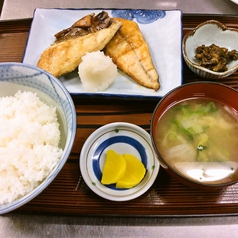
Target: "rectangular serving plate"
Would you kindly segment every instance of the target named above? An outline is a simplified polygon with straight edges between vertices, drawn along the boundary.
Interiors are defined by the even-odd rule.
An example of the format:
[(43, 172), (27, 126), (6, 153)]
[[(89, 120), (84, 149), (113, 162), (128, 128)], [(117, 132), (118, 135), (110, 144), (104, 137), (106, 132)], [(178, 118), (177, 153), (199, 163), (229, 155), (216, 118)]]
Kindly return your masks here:
[[(135, 16), (133, 20), (137, 22), (143, 35), (149, 45), (150, 51), (154, 65), (159, 75), (159, 79), (161, 86), (159, 90), (155, 91), (139, 85), (123, 72), (118, 69), (118, 74), (115, 81), (107, 90), (99, 92), (93, 93), (84, 92), (82, 86), (77, 70), (63, 76), (59, 79), (65, 86), (71, 95), (79, 95), (111, 97), (128, 98), (158, 98), (162, 97), (168, 92), (182, 83), (182, 54), (181, 50), (182, 30), (181, 11), (177, 10), (170, 11), (164, 11), (165, 15), (150, 23), (139, 23)], [(109, 9), (45, 9), (37, 8), (35, 11), (30, 31), (23, 58), (23, 63), (30, 64), (36, 66), (39, 59), (43, 51), (51, 45), (55, 41), (54, 34), (62, 30), (69, 27), (75, 22), (84, 16), (93, 13), (97, 14), (103, 10), (107, 12), (112, 17), (115, 10)], [(157, 11), (155, 10), (138, 10), (146, 16), (150, 16), (150, 11)], [(132, 10), (122, 10), (130, 14)]]

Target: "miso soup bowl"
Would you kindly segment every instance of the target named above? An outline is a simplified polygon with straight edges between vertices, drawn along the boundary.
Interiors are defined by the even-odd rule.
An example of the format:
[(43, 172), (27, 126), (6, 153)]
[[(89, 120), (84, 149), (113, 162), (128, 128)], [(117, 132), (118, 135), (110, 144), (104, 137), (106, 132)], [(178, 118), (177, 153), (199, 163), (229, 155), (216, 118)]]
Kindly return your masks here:
[[(238, 170), (233, 173), (228, 179), (221, 178), (216, 181), (210, 182), (202, 180), (197, 180), (187, 176), (188, 173), (181, 173), (181, 169), (184, 169), (183, 165), (188, 166), (190, 174), (197, 171), (192, 162), (190, 165), (189, 163), (178, 166), (174, 170), (173, 160), (169, 162), (162, 156), (160, 151), (156, 145), (156, 137), (163, 135), (156, 135), (156, 129), (160, 122), (161, 118), (166, 111), (174, 105), (181, 101), (192, 99), (210, 99), (221, 103), (233, 109), (236, 114), (238, 111), (238, 92), (234, 89), (219, 83), (213, 82), (204, 82), (189, 83), (178, 87), (172, 90), (163, 97), (159, 102), (155, 108), (151, 120), (150, 131), (152, 144), (158, 159), (162, 167), (172, 176), (181, 182), (192, 187), (210, 189), (212, 188), (217, 189), (221, 189), (237, 182), (238, 180)], [(216, 172), (214, 176), (219, 177), (221, 172), (217, 167), (215, 167), (210, 169)], [(237, 163), (238, 161), (238, 147), (237, 149)]]

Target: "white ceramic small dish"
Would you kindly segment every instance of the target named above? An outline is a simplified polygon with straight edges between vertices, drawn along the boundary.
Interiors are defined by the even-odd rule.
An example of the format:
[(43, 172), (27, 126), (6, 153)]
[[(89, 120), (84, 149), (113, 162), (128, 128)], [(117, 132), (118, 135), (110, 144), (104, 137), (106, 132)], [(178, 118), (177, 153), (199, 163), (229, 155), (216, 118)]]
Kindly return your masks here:
[[(81, 173), (84, 180), (90, 189), (98, 195), (106, 199), (113, 201), (125, 201), (137, 198), (144, 193), (151, 187), (155, 180), (159, 171), (160, 166), (157, 158), (154, 153), (149, 133), (140, 127), (133, 124), (122, 122), (114, 122), (101, 127), (92, 133), (88, 138), (82, 147), (79, 164)], [(112, 149), (120, 154), (127, 153), (132, 154), (142, 161), (146, 169), (146, 175), (138, 185), (129, 189), (118, 189), (113, 185), (104, 185), (100, 182), (102, 175), (102, 169), (104, 165), (106, 152), (108, 149)]]
[[(107, 90), (94, 93), (84, 92), (78, 74), (76, 70), (59, 78), (65, 86), (72, 96), (83, 95), (93, 97), (98, 96), (102, 97), (131, 98), (156, 98), (164, 96), (166, 93), (175, 87), (181, 85), (182, 81), (182, 52), (181, 48), (182, 32), (181, 11), (177, 10), (170, 11), (154, 10), (134, 10), (126, 9), (122, 10), (118, 9), (104, 9), (112, 17), (123, 17), (137, 22), (149, 46), (154, 65), (159, 75), (159, 79), (161, 86), (158, 91), (146, 88), (138, 84), (127, 75), (119, 70), (115, 81)], [(103, 9), (42, 9), (39, 8), (35, 10), (23, 61), (25, 63), (36, 65), (43, 51), (51, 45), (54, 41), (54, 35), (61, 30), (71, 26), (76, 21), (86, 15), (93, 13), (98, 14)]]
[(195, 57), (195, 51), (197, 47), (203, 45), (208, 46), (212, 44), (215, 44), (221, 47), (225, 47), (229, 50), (238, 50), (238, 29), (233, 28), (229, 28), (219, 22), (215, 20), (209, 20), (202, 23), (197, 26), (194, 30), (187, 33), (184, 37), (182, 43), (182, 50), (184, 59), (190, 69), (195, 73), (200, 76), (204, 78), (213, 79), (219, 79), (224, 78), (234, 73), (238, 68), (238, 60), (230, 62), (227, 66), (228, 70), (224, 72), (215, 72), (200, 66), (198, 61)]

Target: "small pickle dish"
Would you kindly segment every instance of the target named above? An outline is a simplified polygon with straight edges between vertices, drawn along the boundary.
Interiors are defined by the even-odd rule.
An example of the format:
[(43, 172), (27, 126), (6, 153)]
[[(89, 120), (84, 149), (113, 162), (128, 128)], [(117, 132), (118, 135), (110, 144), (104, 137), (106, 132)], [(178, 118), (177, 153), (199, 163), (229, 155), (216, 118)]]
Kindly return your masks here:
[(238, 140), (237, 136), (238, 130), (238, 92), (231, 88), (220, 83), (205, 81), (185, 84), (174, 89), (164, 96), (157, 105), (153, 113), (151, 123), (151, 136), (152, 144), (162, 167), (170, 174), (182, 182), (192, 187), (209, 189), (213, 188), (220, 189), (238, 182)]
[[(152, 146), (149, 133), (139, 126), (125, 122), (113, 122), (99, 128), (92, 133), (85, 142), (82, 148), (80, 156), (79, 164), (82, 176), (87, 185), (93, 192), (107, 200), (122, 202), (134, 199), (145, 193), (153, 184), (159, 172), (160, 165)], [(112, 150), (118, 154), (123, 155), (127, 154), (134, 156), (136, 160), (140, 161), (145, 170), (145, 173), (140, 181), (132, 186), (128, 187), (118, 187), (116, 182), (109, 184), (102, 183), (102, 178), (104, 171), (104, 167), (108, 158), (107, 153)], [(126, 183), (133, 181), (139, 169), (138, 164), (134, 164), (133, 169), (127, 170), (130, 164), (127, 163), (125, 176), (130, 179)], [(114, 160), (110, 165), (117, 164), (116, 166), (111, 166), (109, 172), (113, 177), (120, 170), (121, 166), (120, 167), (117, 162), (119, 159), (114, 156)]]
[(182, 50), (184, 59), (189, 68), (196, 74), (203, 78), (212, 79), (221, 79), (226, 77), (232, 74), (237, 71), (238, 67), (238, 29), (233, 28), (229, 28), (221, 23), (215, 20), (209, 20), (198, 25), (194, 30), (187, 33), (184, 37), (182, 43)]
[[(34, 198), (38, 195), (52, 182), (63, 167), (67, 160), (74, 142), (76, 131), (76, 114), (74, 104), (70, 95), (64, 86), (56, 78), (44, 71), (36, 67), (22, 63), (9, 63), (0, 63), (0, 118), (1, 124), (0, 147), (0, 173), (1, 195), (0, 214), (4, 214), (20, 207)], [(57, 142), (54, 141), (57, 136)]]

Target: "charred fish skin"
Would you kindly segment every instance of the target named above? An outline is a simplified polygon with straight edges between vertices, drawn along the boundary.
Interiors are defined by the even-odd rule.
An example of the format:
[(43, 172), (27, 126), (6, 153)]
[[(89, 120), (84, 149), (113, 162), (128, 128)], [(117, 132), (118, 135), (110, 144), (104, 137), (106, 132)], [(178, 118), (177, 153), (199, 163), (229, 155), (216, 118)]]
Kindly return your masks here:
[(122, 23), (122, 26), (115, 35), (106, 46), (104, 49), (105, 54), (111, 57), (113, 61), (121, 70), (127, 74), (139, 84), (148, 88), (154, 89), (156, 92), (160, 87), (159, 80), (159, 76), (154, 66), (150, 52), (149, 47), (142, 34), (137, 23), (133, 21), (120, 18), (113, 18), (114, 20)]

